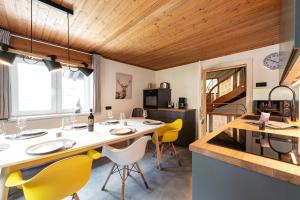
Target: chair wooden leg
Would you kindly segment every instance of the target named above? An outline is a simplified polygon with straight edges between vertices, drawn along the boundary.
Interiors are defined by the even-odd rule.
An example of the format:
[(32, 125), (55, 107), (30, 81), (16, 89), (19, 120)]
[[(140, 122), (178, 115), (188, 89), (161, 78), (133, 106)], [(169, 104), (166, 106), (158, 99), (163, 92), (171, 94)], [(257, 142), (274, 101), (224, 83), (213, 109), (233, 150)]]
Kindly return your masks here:
[(124, 166), (123, 169), (122, 184), (122, 193), (121, 200), (124, 200), (125, 194), (125, 188), (126, 174), (126, 166)]
[(164, 144), (162, 142), (161, 147), (161, 155), (163, 155), (164, 149)]
[(180, 160), (179, 156), (173, 143), (171, 143), (173, 151), (174, 151), (174, 155), (178, 161), (179, 166), (180, 166), (181, 168), (182, 164)]
[(127, 176), (131, 176), (130, 175), (129, 165), (126, 165), (127, 169)]
[(156, 142), (155, 141), (156, 148), (156, 152), (157, 156), (156, 154), (157, 161), (157, 165), (159, 170), (162, 170), (161, 163), (161, 157), (159, 143), (158, 133), (156, 130), (154, 133), (155, 140)]
[(115, 169), (116, 165), (115, 163), (112, 167), (110, 172), (102, 188), (103, 192), (104, 191), (107, 184), (109, 180)]
[(137, 168), (138, 172), (141, 176), (142, 179), (144, 183), (146, 188), (149, 189), (148, 183), (147, 183), (143, 174), (140, 167), (139, 168), (139, 164), (136, 162), (135, 164)]
[(80, 199), (77, 193), (74, 193), (72, 197), (72, 200), (80, 200)]

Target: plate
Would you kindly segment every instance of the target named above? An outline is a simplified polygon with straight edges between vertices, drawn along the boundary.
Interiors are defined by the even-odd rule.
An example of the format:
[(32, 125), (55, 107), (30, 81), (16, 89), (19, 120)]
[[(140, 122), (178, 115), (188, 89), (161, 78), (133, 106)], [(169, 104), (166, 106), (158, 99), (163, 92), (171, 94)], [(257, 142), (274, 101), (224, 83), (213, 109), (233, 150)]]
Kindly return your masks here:
[(75, 124), (73, 125), (73, 129), (83, 129), (88, 127), (88, 125), (84, 123), (79, 123), (81, 124)]
[(111, 134), (116, 135), (123, 135), (130, 134), (136, 132), (131, 128), (114, 128), (116, 129), (111, 129), (110, 132)]
[(26, 153), (30, 155), (41, 155), (53, 153), (62, 150), (64, 150), (72, 148), (76, 143), (75, 141), (67, 139), (61, 139), (57, 140), (54, 140), (41, 143), (37, 144), (31, 146), (26, 149)]
[(17, 138), (16, 135), (17, 134), (10, 134), (5, 137), (6, 139), (13, 140), (23, 140), (30, 139), (43, 136), (47, 134), (48, 133), (46, 130), (45, 132), (41, 132), (37, 134), (38, 133), (32, 134), (18, 134)]
[(42, 134), (46, 132), (48, 132), (44, 129), (32, 129), (34, 130), (30, 130), (22, 131), (20, 134), (20, 136), (32, 136)]
[(153, 121), (147, 120), (143, 122), (144, 124), (149, 125), (160, 125), (163, 123), (160, 121), (155, 121), (151, 120)]
[(105, 124), (118, 124), (120, 122), (117, 120), (108, 120), (103, 123)]

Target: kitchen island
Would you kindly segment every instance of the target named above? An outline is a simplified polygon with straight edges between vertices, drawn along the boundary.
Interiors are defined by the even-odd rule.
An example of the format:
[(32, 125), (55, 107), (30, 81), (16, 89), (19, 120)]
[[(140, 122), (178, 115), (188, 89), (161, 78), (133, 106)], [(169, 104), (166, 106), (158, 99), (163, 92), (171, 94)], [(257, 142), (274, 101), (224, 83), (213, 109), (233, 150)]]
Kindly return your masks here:
[[(235, 129), (235, 133), (240, 131), (245, 133), (245, 139), (249, 140), (247, 133), (259, 133), (263, 135), (268, 134), (272, 134), (279, 135), (283, 137), (292, 137), (296, 138), (300, 137), (300, 129), (296, 128), (284, 130), (278, 130), (266, 128), (263, 132), (256, 125), (248, 124), (251, 120), (242, 119), (246, 116), (242, 116), (223, 127), (207, 135), (193, 143), (189, 147), (193, 154), (193, 199), (214, 200), (222, 199), (223, 200), (264, 200), (268, 199), (277, 200), (283, 200), (298, 199), (300, 196), (300, 166), (298, 165), (273, 159), (271, 155), (269, 159), (258, 154), (248, 153), (237, 149), (224, 147), (217, 145), (211, 143), (212, 139), (224, 132)], [(288, 124), (300, 125), (300, 122), (292, 122), (287, 119)], [(253, 145), (257, 144), (257, 140), (254, 140)], [(240, 137), (236, 140), (242, 140)], [(297, 143), (298, 148), (299, 139)]]

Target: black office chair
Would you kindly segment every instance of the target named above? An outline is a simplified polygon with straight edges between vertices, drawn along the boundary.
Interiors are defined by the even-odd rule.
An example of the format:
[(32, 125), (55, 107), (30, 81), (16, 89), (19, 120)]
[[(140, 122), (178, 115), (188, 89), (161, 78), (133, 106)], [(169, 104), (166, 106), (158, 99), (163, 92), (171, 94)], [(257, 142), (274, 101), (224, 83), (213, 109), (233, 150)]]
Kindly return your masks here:
[(134, 108), (132, 112), (132, 117), (143, 117), (143, 108)]

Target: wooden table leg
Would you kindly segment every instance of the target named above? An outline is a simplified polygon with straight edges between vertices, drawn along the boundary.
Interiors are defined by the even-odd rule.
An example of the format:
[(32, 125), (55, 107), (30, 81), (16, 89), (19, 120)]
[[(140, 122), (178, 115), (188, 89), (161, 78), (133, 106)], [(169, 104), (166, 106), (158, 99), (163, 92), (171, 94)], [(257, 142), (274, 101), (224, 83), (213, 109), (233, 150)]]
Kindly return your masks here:
[(155, 141), (156, 146), (156, 150), (157, 156), (156, 154), (157, 161), (157, 165), (159, 170), (163, 169), (161, 167), (161, 156), (159, 144), (158, 135), (157, 131), (155, 131), (154, 134), (155, 139), (156, 143)]
[(1, 170), (0, 183), (0, 194), (1, 200), (6, 200), (8, 199), (8, 195), (9, 187), (8, 189), (5, 185), (5, 183), (9, 174), (9, 169), (7, 168), (4, 168), (0, 169)]

